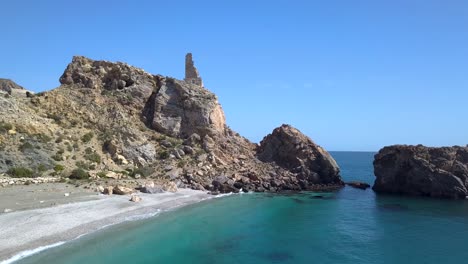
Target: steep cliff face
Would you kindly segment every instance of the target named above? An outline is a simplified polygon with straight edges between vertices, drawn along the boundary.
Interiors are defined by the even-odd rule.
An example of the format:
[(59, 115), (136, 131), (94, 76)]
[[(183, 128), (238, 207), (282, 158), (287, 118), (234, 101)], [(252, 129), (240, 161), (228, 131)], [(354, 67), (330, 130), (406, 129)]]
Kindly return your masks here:
[(446, 147), (436, 148), (421, 146), (396, 145), (383, 148), (375, 155), (374, 166), (374, 171), (376, 178), (373, 188), (374, 191), (381, 193), (389, 193), (457, 199), (464, 199), (468, 194), (468, 147)]
[(170, 78), (159, 78), (157, 88), (152, 94), (147, 102), (143, 111), (143, 115), (148, 126), (162, 133), (175, 137), (187, 138), (189, 136), (196, 133), (202, 136), (206, 135), (223, 134), (226, 127), (224, 113), (215, 95), (204, 88), (200, 86)]
[(33, 176), (48, 175), (67, 178), (76, 169), (84, 170), (96, 183), (110, 178), (125, 181), (129, 184), (140, 177), (172, 182), (174, 186), (219, 192), (262, 191), (278, 192), (288, 190), (318, 190), (342, 187), (337, 164), (328, 153), (297, 130), (289, 126), (282, 126), (264, 139), (259, 147), (227, 127), (223, 110), (215, 95), (205, 88), (190, 53), (186, 57), (186, 77), (182, 80), (151, 74), (124, 63), (92, 60), (81, 56), (75, 56), (60, 78), (61, 86), (53, 90), (33, 95), (16, 97), (10, 96), (0, 98), (3, 114), (0, 118), (0, 171), (12, 176), (11, 169), (20, 169)]

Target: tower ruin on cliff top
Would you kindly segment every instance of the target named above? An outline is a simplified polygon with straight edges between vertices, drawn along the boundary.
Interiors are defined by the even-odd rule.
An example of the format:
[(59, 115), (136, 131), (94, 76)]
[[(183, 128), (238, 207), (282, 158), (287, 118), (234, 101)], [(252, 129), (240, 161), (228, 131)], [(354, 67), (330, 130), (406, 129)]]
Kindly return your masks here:
[(194, 64), (191, 53), (187, 53), (185, 59), (185, 76), (184, 80), (189, 83), (197, 85), (203, 87), (203, 83), (201, 78), (199, 75), (198, 71), (194, 65)]

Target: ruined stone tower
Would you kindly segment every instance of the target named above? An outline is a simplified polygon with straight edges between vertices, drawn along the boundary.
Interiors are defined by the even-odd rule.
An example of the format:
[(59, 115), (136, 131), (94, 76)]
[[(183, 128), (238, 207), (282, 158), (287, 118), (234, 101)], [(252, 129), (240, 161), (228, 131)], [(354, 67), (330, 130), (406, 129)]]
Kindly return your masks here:
[(191, 53), (187, 53), (185, 59), (185, 81), (192, 84), (198, 85), (202, 87), (203, 87), (203, 83), (201, 78), (199, 75), (198, 71), (194, 65), (194, 64)]

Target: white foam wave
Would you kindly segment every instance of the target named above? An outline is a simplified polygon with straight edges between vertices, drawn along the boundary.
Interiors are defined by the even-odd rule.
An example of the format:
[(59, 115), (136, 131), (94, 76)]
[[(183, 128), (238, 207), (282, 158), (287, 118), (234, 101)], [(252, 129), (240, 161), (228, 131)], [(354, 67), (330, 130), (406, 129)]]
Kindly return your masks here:
[(50, 245), (44, 246), (39, 247), (35, 249), (23, 251), (15, 255), (9, 259), (0, 262), (0, 264), (9, 264), (17, 261), (27, 257), (38, 253), (45, 250), (62, 245), (66, 242), (65, 241), (61, 241)]
[[(154, 212), (149, 213), (145, 214), (135, 215), (126, 217), (124, 220), (106, 225), (104, 225), (96, 229), (86, 233), (80, 235), (74, 238), (67, 241), (62, 241), (49, 245), (39, 247), (34, 249), (23, 251), (15, 255), (9, 259), (1, 261), (0, 264), (10, 264), (25, 258), (36, 254), (48, 249), (60, 246), (66, 243), (80, 238), (87, 235), (114, 225), (124, 223), (124, 222), (141, 220), (153, 217), (160, 213), (174, 210), (183, 205), (179, 205), (165, 210), (158, 209)], [(207, 200), (229, 196), (236, 194), (240, 194), (242, 193), (237, 193), (229, 192), (231, 193), (226, 193), (207, 197), (203, 198), (196, 202), (193, 202), (193, 204), (199, 203)], [(190, 197), (190, 195), (185, 195), (182, 197)]]

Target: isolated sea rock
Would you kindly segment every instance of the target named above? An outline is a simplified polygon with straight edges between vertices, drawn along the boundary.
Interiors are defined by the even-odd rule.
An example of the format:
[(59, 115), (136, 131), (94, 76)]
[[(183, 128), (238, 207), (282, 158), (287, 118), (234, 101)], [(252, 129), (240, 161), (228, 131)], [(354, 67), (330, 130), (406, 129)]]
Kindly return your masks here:
[(464, 199), (468, 194), (468, 147), (442, 147), (438, 148), (421, 146), (396, 145), (382, 148), (375, 156), (374, 163), (374, 173), (376, 177), (373, 190), (379, 193), (387, 193), (457, 199)]
[(311, 139), (303, 134), (298, 130), (289, 125), (283, 125), (273, 130), (275, 131), (268, 135), (261, 141), (257, 151), (257, 155), (260, 160), (264, 162), (274, 162), (281, 167), (286, 169), (296, 174), (302, 188), (306, 190), (308, 185), (321, 184), (330, 184), (343, 185), (340, 175), (340, 170), (336, 162), (327, 151), (313, 142)]
[(158, 77), (155, 91), (151, 95), (144, 108), (143, 115), (147, 125), (157, 131), (174, 137), (187, 138), (194, 134), (198, 134), (202, 137), (206, 135), (224, 134), (226, 123), (224, 113), (215, 95), (203, 87), (202, 81), (193, 63), (190, 52), (186, 57), (186, 62), (185, 69), (186, 75), (184, 81), (171, 78)]

